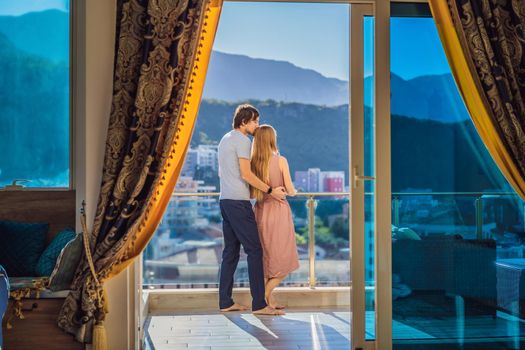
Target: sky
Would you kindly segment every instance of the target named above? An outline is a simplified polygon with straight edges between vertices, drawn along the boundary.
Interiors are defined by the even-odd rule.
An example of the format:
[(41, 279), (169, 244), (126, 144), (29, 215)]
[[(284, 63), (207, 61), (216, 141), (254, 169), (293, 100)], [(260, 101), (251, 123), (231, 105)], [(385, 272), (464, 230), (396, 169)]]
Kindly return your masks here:
[(21, 15), (28, 12), (36, 12), (51, 9), (57, 9), (65, 11), (69, 10), (69, 0), (0, 0), (0, 15), (7, 15), (16, 16)]
[[(348, 81), (349, 71), (349, 4), (289, 3), (266, 3), (226, 1), (224, 4), (214, 46), (215, 50), (230, 53), (241, 54), (256, 58), (263, 58), (287, 61), (301, 67), (315, 70), (327, 77), (333, 77)], [(423, 75), (449, 73), (450, 71), (432, 18), (391, 18), (391, 71), (407, 79)], [(20, 15), (28, 12), (52, 9), (69, 10), (69, 0), (0, 0), (0, 15)], [(368, 19), (365, 23), (365, 49), (368, 53), (365, 65), (365, 75), (372, 74), (373, 57), (372, 55), (373, 21)]]
[[(349, 72), (349, 4), (278, 3), (226, 2), (223, 7), (214, 46), (215, 50), (230, 53), (242, 54), (252, 57), (289, 61), (300, 67), (314, 69), (325, 76), (348, 80)], [(423, 75), (449, 73), (450, 71), (432, 18), (391, 18), (391, 70), (405, 79)], [(365, 21), (365, 50), (370, 53), (372, 48), (373, 21)], [(365, 63), (365, 75), (371, 75), (373, 62), (371, 54), (369, 59)]]

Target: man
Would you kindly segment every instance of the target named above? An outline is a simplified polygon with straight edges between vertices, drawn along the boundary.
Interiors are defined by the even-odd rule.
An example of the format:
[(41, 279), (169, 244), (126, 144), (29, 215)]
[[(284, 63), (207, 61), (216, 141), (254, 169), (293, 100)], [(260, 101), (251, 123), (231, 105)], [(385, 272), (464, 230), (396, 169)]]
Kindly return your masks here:
[(280, 199), (285, 197), (285, 191), (283, 187), (271, 188), (252, 173), (250, 165), (251, 141), (247, 135), (253, 135), (259, 124), (259, 113), (255, 107), (247, 104), (237, 106), (235, 111), (232, 125), (233, 129), (222, 138), (218, 147), (220, 187), (220, 206), (223, 223), (224, 247), (220, 271), (219, 300), (220, 310), (224, 312), (246, 310), (245, 306), (235, 303), (232, 298), (233, 278), (239, 259), (240, 245), (242, 245), (247, 256), (248, 270), (252, 300), (252, 310), (253, 314), (270, 315), (283, 315), (282, 310), (276, 310), (267, 305), (265, 298), (265, 288), (262, 257), (262, 250), (254, 214), (250, 200), (249, 185)]

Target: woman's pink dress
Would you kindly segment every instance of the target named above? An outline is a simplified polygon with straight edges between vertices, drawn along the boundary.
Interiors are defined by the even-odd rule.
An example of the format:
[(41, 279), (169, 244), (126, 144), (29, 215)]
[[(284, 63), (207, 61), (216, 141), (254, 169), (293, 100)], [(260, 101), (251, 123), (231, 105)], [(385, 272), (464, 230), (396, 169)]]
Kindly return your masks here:
[[(280, 200), (276, 199), (270, 195), (265, 194), (263, 202), (257, 202), (255, 208), (255, 212), (258, 229), (263, 251), (263, 262), (265, 278), (271, 278), (285, 275), (297, 269), (299, 265), (295, 235), (295, 230), (292, 217), (291, 208), (286, 200)], [(274, 155), (270, 158), (269, 167), (270, 187), (284, 186), (283, 175), (279, 166), (279, 155)]]

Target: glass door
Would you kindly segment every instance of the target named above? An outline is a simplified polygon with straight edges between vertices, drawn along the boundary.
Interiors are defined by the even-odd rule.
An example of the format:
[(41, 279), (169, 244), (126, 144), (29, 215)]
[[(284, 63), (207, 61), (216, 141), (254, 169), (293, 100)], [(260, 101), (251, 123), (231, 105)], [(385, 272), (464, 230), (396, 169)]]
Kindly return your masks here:
[(350, 138), (349, 146), (350, 162), (350, 241), (352, 286), (351, 291), (351, 315), (352, 349), (391, 349), (391, 321), (390, 272), (390, 237), (390, 135), (388, 54), (384, 52), (388, 44), (389, 5), (385, 4), (352, 4), (350, 19), (350, 116), (349, 120)]

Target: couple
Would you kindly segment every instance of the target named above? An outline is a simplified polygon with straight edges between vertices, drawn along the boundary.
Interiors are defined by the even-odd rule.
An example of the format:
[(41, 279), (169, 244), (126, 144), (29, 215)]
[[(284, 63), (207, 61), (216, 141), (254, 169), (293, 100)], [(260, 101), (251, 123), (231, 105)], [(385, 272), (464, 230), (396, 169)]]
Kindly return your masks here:
[[(220, 311), (246, 311), (246, 306), (235, 303), (232, 298), (233, 277), (239, 260), (240, 246), (242, 245), (247, 256), (249, 280), (252, 299), (252, 313), (262, 315), (284, 315), (283, 306), (277, 305), (272, 296), (272, 291), (288, 274), (299, 267), (291, 210), (286, 199), (286, 195), (294, 195), (295, 191), (286, 159), (278, 154), (275, 129), (268, 125), (259, 126), (259, 113), (255, 107), (247, 104), (237, 106), (235, 111), (232, 125), (233, 129), (222, 138), (218, 147), (220, 188), (220, 206), (223, 223), (224, 247), (220, 271), (219, 300)], [(255, 214), (249, 198), (256, 198)], [(248, 134), (253, 136), (253, 148)]]

